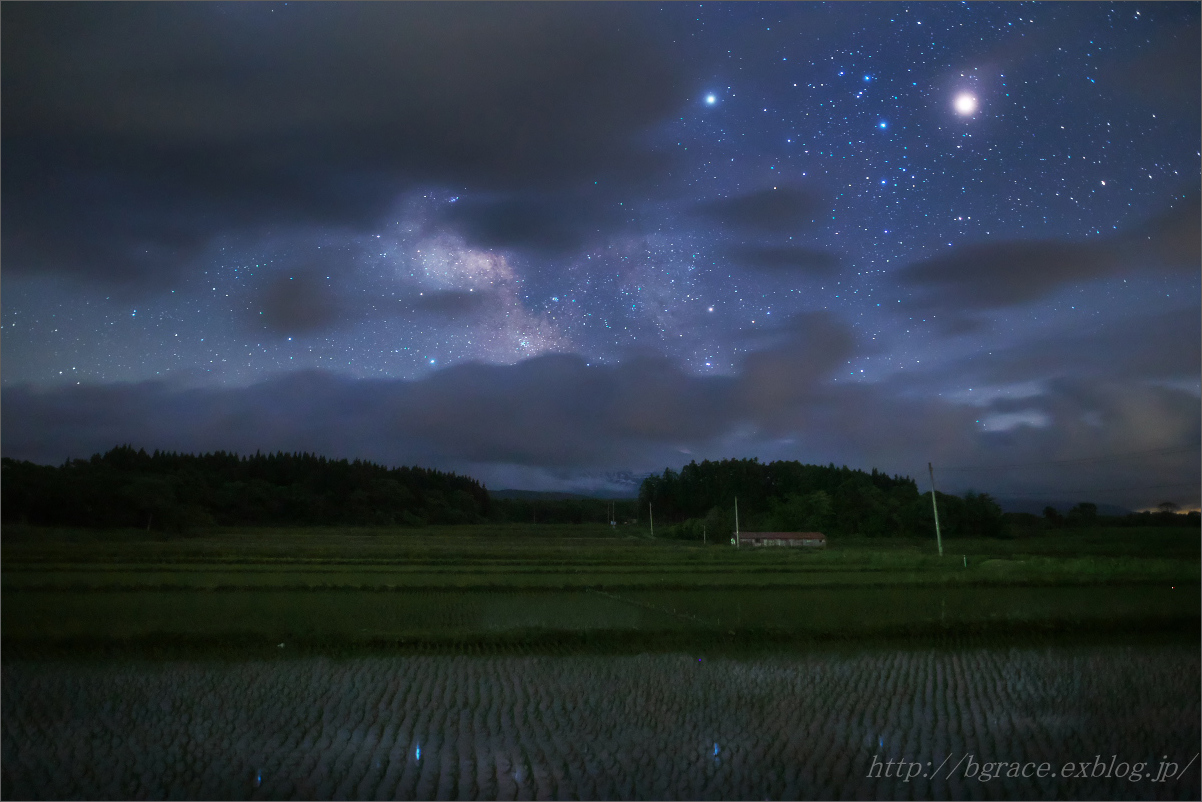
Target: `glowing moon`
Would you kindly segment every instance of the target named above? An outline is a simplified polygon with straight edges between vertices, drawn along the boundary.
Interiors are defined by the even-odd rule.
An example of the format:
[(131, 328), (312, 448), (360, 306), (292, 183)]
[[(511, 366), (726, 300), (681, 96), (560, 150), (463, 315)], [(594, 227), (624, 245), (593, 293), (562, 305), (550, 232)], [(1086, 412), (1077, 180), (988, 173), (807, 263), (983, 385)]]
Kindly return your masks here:
[(977, 109), (978, 105), (977, 98), (966, 92), (956, 96), (953, 103), (956, 112), (962, 115), (972, 115)]

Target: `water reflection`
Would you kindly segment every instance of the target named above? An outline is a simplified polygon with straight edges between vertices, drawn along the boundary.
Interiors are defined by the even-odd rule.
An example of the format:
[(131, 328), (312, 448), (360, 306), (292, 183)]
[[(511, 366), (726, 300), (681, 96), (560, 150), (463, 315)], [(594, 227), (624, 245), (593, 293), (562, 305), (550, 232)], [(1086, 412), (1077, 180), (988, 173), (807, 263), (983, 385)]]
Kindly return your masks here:
[[(754, 798), (940, 796), (943, 791), (866, 775), (874, 757), (940, 763), (995, 744), (1014, 744), (1010, 759), (1063, 764), (1077, 753), (1173, 754), (1172, 746), (1199, 741), (1199, 656), (1194, 642), (1183, 646), (809, 652), (752, 658), (711, 657), (680, 681), (695, 656), (408, 656), (196, 663), (143, 660), (6, 662), (1, 683), (4, 798), (233, 798), (267, 796), (394, 798), (574, 796), (580, 798)], [(1043, 785), (1001, 777), (988, 787), (998, 797), (1129, 797), (1128, 787), (1106, 779)], [(735, 739), (739, 752), (726, 761), (721, 741), (691, 751), (717, 729)], [(1197, 788), (1163, 782), (1149, 796), (1197, 798)], [(429, 733), (439, 747), (431, 763), (424, 764), (417, 731)], [(255, 742), (254, 756), (238, 749)]]

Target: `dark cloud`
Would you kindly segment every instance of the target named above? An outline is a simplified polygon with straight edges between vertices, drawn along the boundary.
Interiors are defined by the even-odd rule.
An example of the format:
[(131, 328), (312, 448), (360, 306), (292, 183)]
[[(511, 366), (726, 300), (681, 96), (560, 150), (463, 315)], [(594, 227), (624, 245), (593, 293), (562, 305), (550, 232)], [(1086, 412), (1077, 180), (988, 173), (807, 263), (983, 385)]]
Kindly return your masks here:
[(1119, 267), (1114, 250), (1101, 243), (1096, 245), (1049, 240), (1020, 242), (1016, 241), (975, 244), (955, 249), (944, 255), (909, 265), (900, 273), (903, 282), (934, 295), (936, 299), (953, 308), (957, 306), (981, 309), (1009, 306), (1034, 300), (1065, 284), (1110, 275)]
[[(725, 377), (695, 376), (664, 358), (636, 358), (617, 365), (589, 365), (577, 355), (551, 354), (508, 366), (464, 363), (417, 380), (355, 380), (323, 372), (292, 373), (247, 387), (187, 389), (163, 383), (69, 386), (41, 391), (27, 386), (7, 387), (2, 398), (4, 456), (51, 462), (104, 450), (120, 443), (193, 452), (208, 450), (306, 450), (338, 457), (362, 457), (390, 464), (423, 464), (455, 469), (463, 465), (490, 466), (494, 477), (509, 471), (587, 471), (615, 465), (650, 471), (696, 458), (719, 458), (742, 452), (767, 457), (837, 462), (918, 475), (928, 460), (945, 467), (1036, 462), (1044, 465), (1013, 472), (949, 472), (943, 487), (1014, 494), (1095, 488), (1081, 500), (1138, 504), (1174, 497), (1186, 504), (1198, 499), (1178, 484), (1197, 478), (1197, 454), (1144, 460), (1136, 483), (1124, 462), (1103, 462), (1087, 469), (1046, 464), (1050, 460), (1147, 450), (1196, 447), (1202, 432), (1198, 395), (1172, 387), (1090, 378), (1048, 380), (1033, 394), (974, 405), (949, 401), (910, 383), (835, 383), (830, 379), (854, 348), (850, 331), (823, 315), (795, 319), (776, 344), (749, 354), (739, 374)], [(1178, 483), (1174, 492), (1145, 486)]]
[[(1202, 406), (1197, 395), (1177, 388), (1155, 385), (1060, 379), (1049, 382), (1041, 394), (1026, 399), (998, 399), (980, 414), (1037, 413), (1047, 422), (1043, 425), (1019, 425), (1009, 430), (985, 434), (982, 441), (994, 453), (989, 461), (974, 460), (970, 465), (1037, 463), (1017, 470), (959, 470), (961, 485), (1005, 485), (1027, 495), (1060, 488), (1084, 491), (1074, 494), (1079, 501), (1118, 500), (1120, 504), (1149, 505), (1166, 497), (1187, 498), (1196, 505), (1200, 481), (1197, 447), (1202, 436)], [(1052, 461), (1125, 454), (1146, 455), (1060, 465)]]
[(1196, 190), (1161, 214), (1118, 235), (1093, 241), (1072, 242), (1059, 240), (1009, 241), (975, 244), (957, 248), (945, 254), (908, 265), (899, 272), (900, 281), (918, 290), (917, 305), (954, 312), (962, 309), (979, 310), (1012, 306), (1041, 298), (1062, 287), (1124, 273), (1198, 270), (1202, 260), (1202, 232), (1199, 227), (1202, 209)]
[(468, 365), (453, 367), (413, 386), (413, 406), (406, 412), (410, 425), (438, 451), (454, 453), (472, 461), (494, 461), (533, 465), (566, 466), (629, 459), (647, 445), (708, 438), (725, 427), (730, 414), (726, 380), (709, 380), (684, 374), (678, 367), (660, 360), (633, 359), (616, 366), (588, 367), (581, 357), (566, 355), (547, 355), (510, 366)]
[(841, 256), (826, 251), (798, 246), (737, 245), (724, 249), (725, 258), (741, 266), (769, 271), (823, 275), (829, 274), (841, 264)]
[(1196, 34), (1199, 22), (1199, 7), (1191, 3), (1157, 6), (1155, 14), (1149, 14), (1147, 39), (1155, 42), (1135, 57), (1122, 59), (1109, 59), (1099, 63), (1098, 79), (1117, 88), (1123, 103), (1154, 107), (1160, 115), (1185, 117), (1195, 129), (1199, 121), (1194, 113), (1202, 86), (1198, 65), (1202, 59), (1202, 46)]
[(1052, 333), (1006, 345), (995, 343), (968, 358), (939, 366), (939, 370), (962, 383), (980, 384), (1021, 382), (1053, 376), (1128, 381), (1167, 380), (1196, 378), (1202, 357), (1202, 317), (1195, 308), (1168, 308), (1155, 314), (1130, 316), (1093, 323), (1086, 328)]
[(648, 177), (659, 163), (632, 139), (682, 102), (677, 71), (664, 48), (650, 45), (654, 14), (626, 7), (542, 5), (467, 7), (438, 4), (365, 4), (353, 6), (209, 4), (166, 8), (131, 3), (89, 7), (30, 4), (3, 7), (3, 212), (5, 267), (10, 270), (55, 270), (109, 280), (145, 281), (174, 270), (217, 232), (309, 225), (370, 226), (404, 188), (417, 183), (511, 191), (560, 188), (601, 179)]
[(812, 223), (814, 217), (822, 212), (823, 207), (817, 195), (799, 187), (783, 186), (779, 188), (770, 188), (740, 196), (701, 203), (693, 207), (694, 214), (706, 220), (740, 230), (774, 234), (786, 234), (804, 229)]
[(452, 317), (469, 314), (478, 310), (485, 306), (494, 296), (487, 292), (445, 290), (447, 291), (427, 291), (420, 294), (413, 300), (410, 308), (418, 312), (423, 312)]
[(525, 250), (548, 254), (559, 254), (574, 251), (589, 241), (599, 239), (602, 232), (607, 234), (622, 226), (625, 219), (617, 202), (599, 192), (577, 193), (544, 193), (496, 199), (479, 198), (461, 200), (448, 206), (440, 217), (442, 222), (464, 236), (469, 243), (481, 247)]
[(663, 358), (637, 357), (616, 365), (590, 366), (577, 355), (549, 354), (508, 366), (471, 363), (448, 368), (417, 381), (353, 381), (322, 372), (295, 373), (246, 388), (179, 390), (161, 382), (41, 391), (25, 387), (7, 388), (3, 397), (4, 454), (53, 460), (127, 441), (174, 449), (307, 450), (334, 455), (359, 455), (392, 463), (454, 460), (548, 466), (594, 465), (639, 458), (649, 447), (706, 442), (725, 433), (736, 421), (766, 421), (810, 396), (850, 348), (850, 334), (825, 314), (794, 319), (777, 345), (749, 357), (742, 373), (735, 377), (698, 377)]
[(275, 275), (268, 283), (260, 298), (260, 322), (273, 332), (283, 335), (297, 335), (318, 332), (329, 328), (337, 323), (344, 306), (326, 278), (310, 272), (297, 272), (291, 275)]
[(395, 463), (434, 458), (547, 466), (569, 466), (635, 458), (649, 446), (704, 442), (725, 432), (735, 421), (770, 414), (774, 405), (794, 403), (822, 379), (833, 358), (825, 353), (840, 336), (828, 320), (816, 320), (799, 326), (787, 342), (750, 360), (743, 377), (711, 378), (692, 376), (665, 359), (636, 358), (614, 366), (588, 366), (580, 356), (548, 354), (510, 366), (466, 364), (439, 371), (420, 381), (351, 381), (326, 373), (297, 373), (246, 388), (180, 390), (158, 383), (41, 391), (19, 387), (6, 390), (4, 397), (4, 454), (58, 460), (82, 450), (107, 448), (111, 441), (148, 442), (165, 449), (302, 449), (334, 454), (360, 454)]
[[(849, 464), (872, 465), (922, 478), (928, 461), (934, 463), (940, 489), (955, 493), (973, 489), (1001, 496), (1041, 495), (1045, 498), (1066, 495), (1077, 500), (1138, 506), (1154, 504), (1166, 497), (1197, 505), (1199, 481), (1198, 450), (1202, 404), (1196, 394), (1171, 387), (1088, 380), (1053, 380), (1034, 395), (1021, 398), (1000, 398), (980, 406), (950, 402), (930, 394), (901, 393), (891, 384), (850, 385), (828, 394), (805, 410), (808, 426), (805, 441), (820, 453), (840, 454)], [(1138, 459), (1106, 459), (1076, 463), (1055, 462), (1151, 451), (1157, 453)]]
[(674, 366), (633, 361), (616, 367), (588, 367), (580, 357), (548, 354), (511, 366), (472, 364), (453, 367), (416, 382), (352, 380), (325, 373), (293, 373), (246, 388), (180, 390), (161, 383), (72, 387), (38, 392), (25, 386), (6, 389), (3, 397), (4, 455), (54, 462), (108, 448), (119, 442), (147, 443), (165, 449), (307, 450), (337, 456), (370, 458), (391, 464), (444, 464), (455, 461), (553, 467), (603, 464), (638, 458), (646, 448), (667, 443), (704, 440), (727, 427), (730, 415), (728, 381), (690, 377)]
[(178, 277), (180, 267), (202, 253), (209, 235), (220, 227), (207, 211), (196, 207), (191, 199), (172, 198), (166, 188), (153, 186), (150, 181), (131, 181), (115, 176), (81, 175), (47, 157), (30, 159), (22, 163), (5, 156), (0, 181), (6, 201), (0, 213), (4, 234), (0, 249), (5, 267), (12, 275), (58, 273), (80, 276), (94, 275), (129, 289), (135, 281), (157, 290), (169, 285)]
[[(745, 408), (750, 387), (737, 380), (692, 377), (669, 365), (650, 362), (613, 368), (589, 367), (574, 356), (547, 356), (511, 366), (460, 365), (419, 382), (352, 380), (325, 373), (294, 373), (249, 387), (184, 390), (159, 383), (70, 387), (38, 391), (25, 386), (7, 389), (3, 397), (3, 455), (52, 463), (97, 452), (124, 443), (193, 452), (218, 449), (306, 451), (397, 464), (492, 466), (494, 476), (505, 476), (505, 466), (563, 473), (623, 463), (644, 471), (737, 453), (878, 468), (918, 476), (929, 459), (942, 469), (940, 486), (954, 493), (973, 488), (1004, 495), (1069, 492), (1083, 500), (1141, 505), (1169, 498), (1196, 504), (1200, 405), (1197, 395), (1169, 387), (1059, 381), (1035, 396), (973, 406), (898, 394), (877, 384), (825, 385), (802, 395), (781, 396), (767, 429), (754, 424), (759, 411)], [(1130, 471), (1136, 459), (1060, 466), (1050, 460), (1157, 450), (1165, 452), (1138, 459), (1138, 476)], [(1020, 423), (982, 431), (982, 422), (1017, 413)], [(1020, 470), (985, 470), (1011, 464), (1024, 465)]]
[(780, 426), (783, 416), (794, 426), (793, 413), (818, 391), (823, 379), (855, 354), (855, 340), (850, 330), (824, 312), (794, 317), (784, 328), (785, 336), (770, 347), (751, 352), (744, 360), (739, 388), (741, 406), (751, 413), (752, 418), (763, 425)]
[(1123, 261), (1139, 268), (1155, 270), (1162, 267), (1197, 273), (1202, 263), (1202, 193), (1194, 187), (1169, 208), (1134, 227), (1115, 242)]
[(339, 291), (326, 276), (313, 272), (298, 272), (278, 274), (269, 280), (258, 298), (251, 321), (252, 327), (264, 327), (271, 333), (281, 336), (308, 335), (330, 331), (351, 321), (418, 315), (449, 319), (463, 318), (496, 306), (500, 299), (497, 293), (484, 290), (428, 290), (414, 293), (394, 305), (387, 304), (383, 307), (373, 302), (355, 301)]

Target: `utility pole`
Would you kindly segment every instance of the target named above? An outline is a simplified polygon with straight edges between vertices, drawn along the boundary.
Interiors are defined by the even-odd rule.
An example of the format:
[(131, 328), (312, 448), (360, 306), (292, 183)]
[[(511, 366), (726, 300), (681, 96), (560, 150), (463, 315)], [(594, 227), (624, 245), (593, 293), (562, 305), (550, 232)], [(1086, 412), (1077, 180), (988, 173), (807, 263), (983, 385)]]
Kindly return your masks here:
[(654, 525), (653, 518), (652, 505), (649, 501), (649, 511), (650, 531), (651, 537), (654, 538)]
[(734, 501), (734, 509), (736, 529), (735, 528), (736, 542), (736, 547), (739, 548), (741, 544), (740, 543), (739, 528), (738, 517), (737, 496), (735, 496)]
[(933, 472), (933, 466), (929, 461), (928, 466), (931, 484), (931, 495), (937, 539), (937, 543), (939, 556), (943, 554), (942, 549), (940, 527), (935, 492), (936, 494)]

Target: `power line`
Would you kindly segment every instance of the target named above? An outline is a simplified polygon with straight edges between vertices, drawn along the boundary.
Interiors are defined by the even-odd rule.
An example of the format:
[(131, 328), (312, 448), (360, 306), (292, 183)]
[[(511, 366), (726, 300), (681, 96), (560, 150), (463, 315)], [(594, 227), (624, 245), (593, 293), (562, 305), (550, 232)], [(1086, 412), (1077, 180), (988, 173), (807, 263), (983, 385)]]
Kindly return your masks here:
[(1198, 450), (1202, 444), (1184, 448), (1165, 448), (1146, 451), (1125, 453), (1081, 458), (1022, 463), (1004, 465), (982, 466), (951, 466), (941, 467), (940, 471), (999, 470), (1004, 469), (1033, 467), (1048, 465), (1067, 464), (1124, 459), (1141, 456), (1158, 455), (1165, 455), (1177, 453), (1185, 453)]

